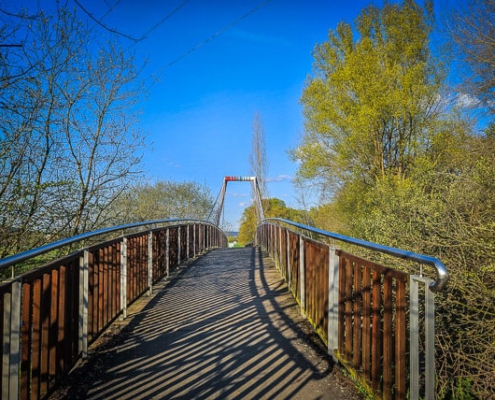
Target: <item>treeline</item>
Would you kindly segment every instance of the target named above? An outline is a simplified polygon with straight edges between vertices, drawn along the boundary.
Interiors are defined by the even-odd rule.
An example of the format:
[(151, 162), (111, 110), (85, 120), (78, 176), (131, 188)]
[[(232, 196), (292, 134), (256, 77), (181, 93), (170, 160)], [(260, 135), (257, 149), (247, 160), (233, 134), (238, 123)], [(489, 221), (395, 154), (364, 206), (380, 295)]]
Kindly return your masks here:
[[(262, 205), (265, 218), (281, 218), (309, 225), (311, 225), (308, 212), (287, 207), (284, 201), (276, 198), (271, 198), (269, 199), (262, 199)], [(256, 230), (258, 221), (257, 220), (256, 207), (254, 204), (245, 208), (241, 218), (238, 236), (239, 243), (243, 245), (252, 243), (255, 239)]]
[[(307, 82), (301, 99), (305, 120), (305, 134), (299, 146), (291, 152), (293, 159), (299, 163), (298, 180), (303, 184), (318, 187), (323, 204), (311, 211), (312, 220), (321, 228), (338, 231), (348, 235), (439, 257), (447, 266), (451, 277), (447, 290), (437, 296), (436, 332), (437, 388), (438, 398), (449, 399), (493, 398), (495, 390), (495, 129), (493, 124), (495, 52), (495, 2), (491, 0), (472, 0), (463, 10), (453, 11), (448, 22), (435, 20), (433, 4), (426, 0), (422, 6), (411, 0), (398, 3), (385, 3), (382, 8), (371, 6), (364, 9), (353, 23), (343, 22), (329, 32), (328, 40), (314, 47), (314, 72)], [(448, 30), (438, 31), (437, 26), (448, 26)], [(449, 84), (456, 81), (462, 82), (456, 86)]]

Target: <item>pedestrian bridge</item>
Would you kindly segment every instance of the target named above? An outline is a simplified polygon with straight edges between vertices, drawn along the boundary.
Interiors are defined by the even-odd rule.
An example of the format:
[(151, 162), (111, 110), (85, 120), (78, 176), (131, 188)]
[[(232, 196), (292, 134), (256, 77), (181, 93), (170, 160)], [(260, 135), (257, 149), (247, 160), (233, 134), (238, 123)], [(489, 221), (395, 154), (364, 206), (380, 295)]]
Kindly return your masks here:
[[(12, 278), (0, 284), (0, 332), (2, 336), (1, 390), (3, 399), (48, 399), (79, 361), (91, 366), (68, 391), (68, 398), (302, 398), (350, 398), (331, 373), (333, 361), (347, 369), (360, 385), (380, 399), (435, 398), (434, 295), (446, 285), (448, 275), (444, 265), (435, 258), (363, 241), (280, 219), (264, 220), (257, 229), (255, 248), (228, 249), (226, 237), (215, 223), (195, 220), (165, 220), (123, 225), (81, 235), (0, 260), (0, 269), (12, 269)], [(319, 339), (309, 350), (300, 335), (303, 330), (302, 315)], [(41, 256), (40, 267), (19, 275), (15, 272), (19, 265)], [(48, 263), (45, 257), (67, 247), (80, 249)], [(330, 356), (315, 363), (310, 360), (320, 345)], [(91, 357), (94, 346), (103, 343), (97, 357)], [(118, 335), (115, 328), (124, 324)]]
[(262, 255), (260, 248), (216, 249), (174, 270), (170, 277), (153, 285), (153, 296), (144, 296), (128, 308), (128, 318), (124, 321), (117, 321), (109, 329), (112, 333), (98, 340), (100, 351), (90, 357), (86, 363), (71, 374), (70, 379), (58, 392), (70, 399), (127, 399), (148, 398), (227, 399), (267, 398), (292, 399), (353, 399), (352, 385), (346, 386), (337, 378), (330, 358), (324, 357), (325, 347), (303, 338), (312, 330), (305, 321), (273, 262)]

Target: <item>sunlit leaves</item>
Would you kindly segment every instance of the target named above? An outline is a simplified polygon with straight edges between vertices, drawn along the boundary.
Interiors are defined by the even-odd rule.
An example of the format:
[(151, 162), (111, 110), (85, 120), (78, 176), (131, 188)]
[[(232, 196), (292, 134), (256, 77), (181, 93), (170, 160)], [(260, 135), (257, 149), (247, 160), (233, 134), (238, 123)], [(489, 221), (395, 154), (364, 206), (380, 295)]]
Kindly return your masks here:
[[(315, 47), (314, 76), (308, 79), (301, 101), (304, 107), (305, 125), (305, 135), (299, 148), (291, 154), (300, 162), (300, 176), (308, 179), (317, 178), (320, 171), (331, 168), (334, 175), (341, 179), (360, 179), (370, 184), (388, 174), (401, 175), (406, 174), (413, 158), (422, 152), (426, 143), (434, 134), (432, 127), (435, 122), (441, 76), (433, 64), (429, 48), (429, 36), (432, 30), (432, 18), (429, 9), (423, 9), (411, 0), (399, 5), (386, 3), (382, 10), (371, 5), (361, 13), (354, 27), (344, 22), (340, 23), (335, 31), (330, 31), (328, 41)], [(320, 147), (313, 146), (314, 141), (328, 147), (325, 157), (319, 157)]]

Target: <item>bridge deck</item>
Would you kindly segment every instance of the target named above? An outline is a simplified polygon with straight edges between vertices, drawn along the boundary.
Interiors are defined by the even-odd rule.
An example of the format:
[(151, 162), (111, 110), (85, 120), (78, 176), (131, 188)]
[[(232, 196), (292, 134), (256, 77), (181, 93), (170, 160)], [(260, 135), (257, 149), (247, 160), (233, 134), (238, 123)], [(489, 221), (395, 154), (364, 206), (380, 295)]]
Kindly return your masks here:
[(301, 316), (298, 307), (290, 294), (278, 271), (270, 260), (263, 257), (257, 248), (215, 250), (195, 261), (174, 271), (169, 281), (163, 281), (155, 286), (153, 296), (145, 297), (129, 309), (129, 317), (123, 322), (118, 322), (111, 327), (110, 332), (120, 331), (119, 335), (104, 334), (98, 351), (71, 373), (61, 389), (51, 398), (120, 399), (232, 399), (237, 398), (276, 399), (358, 399), (354, 389), (333, 365)]

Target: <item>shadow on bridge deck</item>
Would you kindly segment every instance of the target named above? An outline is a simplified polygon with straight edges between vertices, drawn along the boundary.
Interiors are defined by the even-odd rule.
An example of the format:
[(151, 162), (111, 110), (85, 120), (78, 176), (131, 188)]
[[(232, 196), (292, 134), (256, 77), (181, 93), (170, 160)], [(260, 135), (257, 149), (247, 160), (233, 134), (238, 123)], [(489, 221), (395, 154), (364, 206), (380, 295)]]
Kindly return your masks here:
[(312, 334), (309, 326), (300, 315), (299, 309), (270, 259), (264, 258), (258, 248), (215, 250), (197, 260), (177, 269), (169, 281), (162, 281), (155, 286), (153, 296), (145, 297), (131, 307), (126, 322), (116, 322), (102, 338), (99, 348), (86, 362), (71, 373), (62, 387), (52, 398), (87, 399), (254, 399), (357, 399), (356, 391), (333, 365), (324, 348)]

